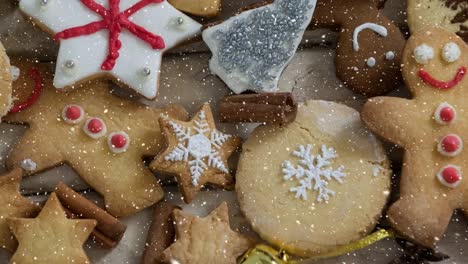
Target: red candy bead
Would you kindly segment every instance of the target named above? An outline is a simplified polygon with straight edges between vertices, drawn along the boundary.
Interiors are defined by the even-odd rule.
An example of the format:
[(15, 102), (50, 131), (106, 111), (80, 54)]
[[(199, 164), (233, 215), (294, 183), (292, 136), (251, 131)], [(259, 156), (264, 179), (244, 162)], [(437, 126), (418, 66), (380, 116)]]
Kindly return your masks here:
[(96, 134), (102, 131), (103, 129), (103, 123), (99, 120), (95, 118), (92, 118), (88, 123), (87, 127), (89, 132)]
[(446, 167), (442, 172), (442, 177), (447, 183), (452, 184), (453, 184), (459, 181), (460, 179), (459, 170), (454, 167)]
[(439, 115), (441, 120), (448, 123), (449, 122), (451, 122), (455, 117), (455, 113), (454, 109), (448, 106), (441, 108)]
[(452, 157), (457, 155), (462, 151), (463, 147), (463, 143), (460, 137), (454, 134), (451, 134), (444, 136), (438, 145), (438, 151), (443, 155)]
[(69, 106), (66, 108), (65, 115), (68, 119), (72, 120), (76, 120), (80, 118), (82, 114), (81, 111), (81, 109), (77, 106), (72, 105), (74, 106)]
[(127, 141), (126, 137), (124, 135), (120, 134), (116, 134), (111, 137), (111, 141), (112, 145), (116, 148), (122, 148), (126, 145)]

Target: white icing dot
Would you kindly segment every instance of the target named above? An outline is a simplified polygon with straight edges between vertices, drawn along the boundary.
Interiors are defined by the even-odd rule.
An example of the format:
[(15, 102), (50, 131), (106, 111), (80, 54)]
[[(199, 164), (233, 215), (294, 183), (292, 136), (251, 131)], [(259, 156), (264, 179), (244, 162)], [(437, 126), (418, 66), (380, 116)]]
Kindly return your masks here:
[(367, 66), (371, 67), (371, 68), (375, 66), (376, 64), (376, 59), (373, 57), (369, 57), (366, 62)]
[(10, 69), (11, 74), (13, 82), (14, 81), (15, 81), (19, 79), (20, 75), (20, 73), (21, 73), (19, 68), (15, 66), (11, 66)]
[(392, 51), (388, 51), (385, 55), (386, 60), (390, 60), (389, 61), (394, 59), (395, 57), (395, 53)]
[(427, 44), (423, 44), (418, 46), (414, 49), (414, 54), (413, 54), (416, 61), (417, 62), (421, 64), (425, 64), (429, 62), (429, 60), (433, 59), (434, 57), (434, 52), (433, 48), (427, 45)]
[(356, 66), (352, 67), (352, 70), (356, 72), (360, 71), (359, 70), (358, 67), (354, 67)]
[(22, 168), (27, 171), (32, 171), (36, 170), (37, 166), (37, 165), (33, 160), (29, 159), (26, 159), (21, 162), (21, 168)]
[(461, 51), (459, 47), (456, 43), (452, 42), (448, 42), (450, 43), (445, 44), (442, 51), (442, 56), (445, 61), (449, 62), (453, 62), (457, 61), (460, 57), (461, 55)]

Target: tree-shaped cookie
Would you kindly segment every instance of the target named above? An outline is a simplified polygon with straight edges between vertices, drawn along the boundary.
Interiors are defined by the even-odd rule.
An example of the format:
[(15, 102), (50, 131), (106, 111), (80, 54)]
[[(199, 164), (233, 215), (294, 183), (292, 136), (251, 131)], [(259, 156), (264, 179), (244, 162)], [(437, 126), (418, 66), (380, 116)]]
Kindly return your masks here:
[(400, 187), (400, 199), (389, 208), (388, 215), (391, 224), (401, 233), (410, 239), (426, 247), (433, 247), (443, 236), (454, 209), (458, 208), (468, 210), (468, 183), (462, 176), (468, 169), (468, 154), (464, 147), (464, 141), (468, 136), (468, 107), (466, 103), (468, 92), (468, 80), (466, 73), (468, 62), (468, 50), (466, 44), (456, 34), (433, 28), (418, 32), (409, 39), (403, 54), (403, 74), (407, 85), (413, 95), (413, 100), (389, 97), (379, 97), (368, 100), (363, 109), (362, 118), (371, 130), (390, 141), (404, 148), (405, 152)]
[(336, 53), (336, 73), (338, 77), (349, 89), (367, 96), (371, 96), (383, 94), (397, 88), (401, 81), (400, 62), (405, 42), (405, 38), (396, 25), (379, 10), (385, 1), (377, 0), (358, 0), (354, 1), (346, 0), (319, 0), (312, 21), (312, 26), (330, 28), (340, 32)]
[[(186, 118), (186, 112), (179, 107), (171, 107), (164, 110), (154, 109), (116, 97), (109, 93), (108, 84), (104, 82), (94, 82), (67, 93), (57, 92), (52, 85), (52, 76), (45, 66), (22, 61), (15, 64), (24, 72), (33, 66), (38, 69), (45, 85), (37, 102), (21, 112), (7, 116), (6, 121), (14, 123), (24, 123), (30, 126), (9, 153), (7, 161), (7, 167), (21, 166), (28, 170), (28, 174), (35, 174), (65, 163), (72, 167), (86, 182), (104, 197), (107, 210), (115, 216), (127, 216), (152, 205), (163, 197), (163, 192), (155, 177), (142, 161), (143, 157), (156, 155), (162, 147), (163, 139), (158, 119), (162, 115), (168, 115), (174, 118)], [(27, 90), (34, 86), (33, 81), (23, 74), (14, 84), (15, 90)]]
[(200, 33), (202, 25), (182, 13), (173, 7), (165, 0), (106, 0), (102, 1), (90, 0), (22, 0), (20, 4), (20, 10), (34, 21), (39, 27), (52, 35), (60, 44), (54, 81), (54, 86), (58, 89), (72, 88), (91, 79), (106, 77), (126, 86), (145, 97), (153, 100), (157, 94), (162, 55), (168, 50)]
[(215, 122), (209, 104), (204, 104), (190, 122), (183, 122), (170, 118), (162, 117), (160, 120), (161, 128), (166, 139), (167, 143), (165, 150), (158, 155), (150, 165), (151, 169), (157, 172), (173, 175), (177, 178), (179, 187), (184, 197), (185, 202), (190, 203), (197, 192), (207, 183), (225, 187), (232, 187), (233, 183), (233, 178), (229, 171), (227, 160), (233, 151), (240, 145), (241, 141), (239, 137), (222, 133), (216, 129)]
[(68, 219), (55, 193), (52, 193), (39, 215), (35, 218), (10, 218), (7, 220), (12, 231), (19, 242), (18, 248), (9, 263), (22, 263), (26, 264), (33, 263), (41, 264), (54, 263), (58, 264), (67, 263), (85, 264), (90, 263), (88, 258), (83, 249), (83, 245), (96, 225), (96, 221), (88, 219)]
[(14, 251), (17, 245), (17, 243), (12, 234), (8, 226), (7, 221), (7, 217), (29, 217), (33, 216), (40, 211), (40, 205), (22, 196), (19, 191), (20, 183), (22, 176), (22, 171), (19, 167), (0, 177), (0, 200), (2, 205), (0, 207), (0, 247), (7, 249), (9, 251)]
[(228, 207), (226, 202), (224, 202), (207, 216), (203, 218), (190, 215), (178, 209), (174, 210), (174, 222), (176, 225), (176, 231), (177, 241), (164, 251), (162, 255), (163, 260), (169, 263), (175, 263), (186, 264), (191, 263), (196, 264), (201, 263), (235, 264), (237, 258), (253, 245), (252, 241), (243, 235), (231, 230), (229, 222)]

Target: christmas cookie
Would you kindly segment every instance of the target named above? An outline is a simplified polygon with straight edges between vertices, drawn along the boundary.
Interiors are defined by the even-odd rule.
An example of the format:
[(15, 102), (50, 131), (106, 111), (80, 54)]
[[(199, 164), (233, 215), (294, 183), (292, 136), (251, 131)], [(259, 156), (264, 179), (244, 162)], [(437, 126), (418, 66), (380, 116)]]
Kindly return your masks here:
[(170, 4), (179, 10), (195, 15), (205, 17), (210, 17), (217, 16), (221, 9), (221, 0), (199, 0), (195, 1), (191, 0), (167, 0)]
[(388, 160), (380, 143), (363, 125), (358, 112), (346, 106), (337, 103), (322, 101), (308, 101), (299, 105), (296, 120), (286, 126), (272, 125), (260, 126), (252, 133), (244, 144), (236, 176), (236, 189), (241, 209), (253, 227), (261, 237), (278, 248), (285, 249), (291, 253), (303, 256), (322, 254), (360, 239), (372, 231), (380, 216), (389, 194), (391, 173)]
[(427, 27), (439, 27), (459, 35), (465, 42), (468, 41), (468, 19), (467, 15), (468, 9), (468, 1), (464, 0), (407, 0), (408, 25), (411, 32), (415, 33)]
[(443, 236), (454, 210), (458, 208), (468, 211), (468, 184), (463, 175), (468, 169), (468, 154), (464, 146), (465, 140), (468, 136), (468, 121), (466, 101), (468, 85), (466, 74), (468, 63), (468, 50), (464, 41), (453, 33), (435, 28), (415, 33), (408, 41), (403, 54), (403, 73), (407, 86), (413, 94), (413, 100), (389, 97), (376, 97), (366, 103), (362, 112), (362, 118), (370, 129), (384, 138), (404, 148), (405, 152), (400, 187), (400, 199), (389, 208), (388, 215), (389, 221), (398, 231), (413, 241), (427, 247), (433, 247)]
[(14, 68), (11, 68), (9, 59), (2, 44), (0, 43), (0, 118), (7, 114), (7, 113), (11, 107), (12, 101), (12, 81), (14, 72)]
[[(179, 107), (170, 107), (164, 110), (154, 109), (116, 97), (110, 93), (106, 82), (98, 82), (90, 83), (68, 93), (61, 93), (52, 87), (52, 75), (44, 65), (29, 63), (25, 61), (15, 63), (22, 72), (34, 67), (39, 72), (44, 86), (37, 102), (21, 112), (9, 115), (4, 119), (11, 123), (29, 124), (28, 129), (10, 151), (7, 162), (9, 168), (22, 166), (29, 174), (36, 174), (65, 163), (73, 168), (79, 176), (104, 197), (107, 210), (115, 216), (124, 216), (132, 214), (159, 201), (163, 196), (163, 192), (156, 179), (149, 169), (145, 167), (142, 158), (157, 155), (164, 143), (158, 120), (161, 115), (168, 115), (174, 118), (186, 119), (186, 112)], [(26, 75), (21, 75), (15, 84), (15, 90), (31, 90), (36, 83)]]
[(39, 215), (35, 218), (10, 218), (7, 220), (11, 229), (20, 244), (12, 257), (9, 263), (25, 263), (23, 264), (36, 263), (40, 264), (55, 263), (59, 264), (72, 263), (80, 264), (91, 263), (83, 249), (83, 245), (96, 225), (96, 221), (85, 219), (76, 220), (68, 219), (63, 208), (55, 194), (56, 193), (52, 193)]
[(246, 11), (218, 25), (206, 29), (203, 33), (203, 39), (209, 47), (213, 54), (210, 63), (210, 70), (221, 78), (227, 84), (229, 88), (237, 94), (247, 90), (252, 90), (258, 92), (269, 92), (276, 91), (279, 79), (283, 71), (293, 57), (302, 38), (304, 32), (311, 20), (314, 11), (316, 0), (277, 0), (272, 4)]
[(0, 199), (2, 202), (2, 206), (0, 206), (0, 247), (12, 252), (16, 249), (17, 243), (10, 231), (7, 222), (8, 217), (32, 217), (40, 211), (40, 206), (28, 199), (22, 196), (19, 191), (20, 183), (22, 176), (22, 171), (19, 167), (6, 174), (1, 176), (0, 177)]
[(177, 240), (168, 248), (163, 253), (162, 259), (168, 263), (193, 264), (215, 263), (222, 264), (237, 264), (236, 259), (244, 253), (253, 244), (251, 240), (240, 234), (231, 230), (229, 222), (228, 207), (225, 201), (219, 207), (211, 212), (208, 216), (201, 218), (187, 214), (178, 209), (174, 210), (174, 222), (176, 225), (176, 232)]
[(164, 52), (182, 42), (200, 33), (201, 25), (177, 10), (164, 0), (24, 0), (19, 2), (21, 11), (61, 43), (57, 61), (54, 82), (54, 86), (60, 90), (76, 86), (88, 80), (103, 77), (108, 77), (129, 88), (149, 99), (153, 99), (157, 96), (161, 58)]
[(398, 87), (402, 82), (400, 66), (401, 58), (405, 42), (405, 38), (396, 25), (379, 10), (380, 1), (374, 0), (333, 0), (329, 1), (318, 1), (312, 24), (316, 27), (325, 27), (334, 29), (340, 32), (336, 53), (336, 73), (338, 77), (349, 89), (367, 96), (373, 96), (386, 93)]
[(232, 152), (240, 145), (241, 141), (239, 137), (222, 133), (216, 129), (215, 123), (209, 104), (204, 104), (201, 108), (194, 116), (190, 122), (185, 122), (170, 118), (162, 117), (160, 120), (160, 125), (167, 143), (165, 148), (153, 161), (149, 167), (156, 172), (174, 175), (177, 179), (178, 185), (184, 197), (185, 202), (190, 203), (198, 191), (206, 184), (212, 184), (224, 187), (232, 187), (233, 183), (233, 176), (230, 174), (227, 161)]

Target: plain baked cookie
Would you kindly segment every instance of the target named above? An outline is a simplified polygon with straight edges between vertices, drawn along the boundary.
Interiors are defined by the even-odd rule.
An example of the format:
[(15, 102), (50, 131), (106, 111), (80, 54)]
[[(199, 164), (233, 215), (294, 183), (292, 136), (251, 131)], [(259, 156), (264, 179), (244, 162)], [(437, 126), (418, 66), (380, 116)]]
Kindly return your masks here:
[(468, 41), (468, 23), (467, 19), (468, 5), (468, 1), (464, 0), (407, 0), (408, 25), (411, 32), (415, 33), (426, 27), (440, 27), (456, 34), (463, 38), (465, 42)]
[(9, 59), (1, 42), (0, 43), (0, 117), (6, 115), (11, 106), (12, 102), (12, 77), (10, 63)]
[(389, 195), (391, 173), (388, 160), (380, 143), (361, 123), (359, 113), (353, 109), (337, 103), (322, 101), (309, 101), (299, 105), (297, 117), (294, 122), (283, 127), (274, 125), (257, 127), (244, 145), (238, 168), (236, 188), (241, 209), (260, 236), (277, 247), (301, 256), (310, 256), (324, 253), (332, 250), (336, 247), (358, 240), (372, 231), (380, 216)]

